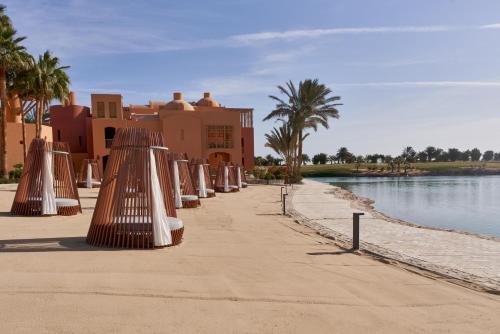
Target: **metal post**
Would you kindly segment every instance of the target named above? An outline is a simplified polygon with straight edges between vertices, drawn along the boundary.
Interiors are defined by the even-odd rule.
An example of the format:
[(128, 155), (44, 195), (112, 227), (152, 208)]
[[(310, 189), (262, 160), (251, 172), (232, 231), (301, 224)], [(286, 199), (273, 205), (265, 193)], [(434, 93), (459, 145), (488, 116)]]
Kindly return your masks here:
[(364, 213), (353, 213), (353, 232), (352, 249), (354, 250), (358, 250), (359, 248), (359, 226), (360, 216), (364, 215)]
[(283, 196), (283, 188), (285, 187), (281, 186), (281, 192), (280, 196), (281, 200)]
[(282, 197), (282, 203), (283, 211), (283, 215), (286, 215), (286, 198), (287, 194), (283, 194)]

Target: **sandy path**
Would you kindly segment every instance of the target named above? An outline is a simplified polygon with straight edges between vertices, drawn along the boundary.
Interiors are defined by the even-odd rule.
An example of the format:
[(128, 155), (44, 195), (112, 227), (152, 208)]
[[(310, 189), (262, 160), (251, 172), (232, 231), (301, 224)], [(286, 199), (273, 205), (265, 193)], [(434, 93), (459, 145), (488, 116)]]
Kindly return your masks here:
[[(186, 224), (185, 242), (179, 247), (150, 251), (120, 251), (89, 248), (84, 241), (97, 191), (82, 190), (84, 214), (72, 217), (36, 218), (0, 217), (0, 316), (1, 332), (62, 333), (116, 332), (125, 333), (163, 333), (169, 331), (192, 333), (267, 333), (271, 332), (324, 333), (409, 333), (414, 332), (497, 333), (500, 326), (500, 297), (478, 293), (440, 281), (428, 279), (370, 259), (343, 252), (315, 233), (279, 215), (279, 186), (253, 186), (237, 194), (220, 194), (217, 198), (204, 200), (201, 209), (181, 210), (180, 215)], [(2, 185), (0, 193), (0, 212), (8, 212), (14, 193)]]

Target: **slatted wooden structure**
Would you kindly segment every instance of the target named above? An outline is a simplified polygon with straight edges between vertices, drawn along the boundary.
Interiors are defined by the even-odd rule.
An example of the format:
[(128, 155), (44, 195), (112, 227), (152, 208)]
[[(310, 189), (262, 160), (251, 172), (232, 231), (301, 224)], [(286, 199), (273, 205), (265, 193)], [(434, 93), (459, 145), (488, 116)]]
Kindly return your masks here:
[[(215, 180), (214, 188), (216, 192), (235, 192), (240, 191), (236, 183), (235, 169), (233, 165), (229, 163), (220, 162), (218, 168)], [(224, 184), (225, 172), (227, 167), (228, 179), (228, 186), (226, 190)]]
[(68, 144), (63, 142), (46, 142), (44, 139), (34, 138), (30, 145), (22, 175), (20, 179), (11, 210), (11, 214), (17, 215), (32, 216), (42, 215), (42, 199), (45, 180), (44, 173), (47, 166), (46, 161), (49, 157), (48, 155), (52, 156), (51, 171), (56, 210), (58, 215), (75, 215), (81, 211), (80, 199), (78, 194), (72, 160)]
[[(95, 188), (99, 188), (101, 184), (102, 180), (102, 176), (98, 166), (98, 161), (95, 159), (84, 159), (81, 164), (80, 169), (77, 180), (77, 185), (80, 187)], [(88, 176), (90, 171), (90, 177)]]
[(190, 160), (189, 165), (194, 187), (198, 192), (200, 183), (199, 174), (199, 166), (201, 165), (203, 169), (204, 175), (205, 186), (207, 190), (207, 198), (211, 198), (216, 196), (213, 183), (210, 172), (210, 165), (207, 160), (203, 159), (194, 159), (194, 158)]
[(246, 177), (245, 171), (243, 167), (241, 165), (237, 164), (236, 163), (235, 168), (239, 168), (240, 172), (241, 182), (241, 188), (246, 188), (248, 187), (248, 183)]
[[(175, 188), (175, 184), (174, 162), (176, 162), (178, 170), (180, 186), (180, 195), (182, 203), (182, 206), (177, 205), (177, 207), (188, 208), (194, 208), (198, 207), (201, 203), (198, 197), (198, 193), (195, 188), (192, 177), (191, 172), (189, 168), (189, 162), (185, 153), (184, 154), (173, 152), (169, 152), (168, 158), (172, 184)], [(174, 190), (174, 197), (175, 195), (175, 189)]]
[[(97, 246), (125, 248), (155, 248), (155, 224), (155, 203), (163, 203), (168, 219), (167, 228), (171, 231), (172, 241), (171, 245), (178, 245), (182, 239), (184, 228), (181, 221), (177, 219), (167, 158), (168, 153), (161, 134), (140, 128), (124, 128), (118, 130), (114, 138), (103, 181), (99, 193), (87, 238), (87, 243)], [(161, 192), (161, 199), (155, 198), (155, 184), (151, 178), (157, 178)], [(152, 175), (152, 168), (156, 168), (156, 175)]]

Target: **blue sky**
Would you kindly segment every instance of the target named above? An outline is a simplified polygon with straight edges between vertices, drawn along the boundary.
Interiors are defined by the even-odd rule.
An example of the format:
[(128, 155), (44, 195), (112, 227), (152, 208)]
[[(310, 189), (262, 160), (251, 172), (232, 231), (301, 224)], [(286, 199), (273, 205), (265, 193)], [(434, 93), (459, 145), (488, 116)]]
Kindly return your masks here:
[(330, 130), (321, 130), (307, 139), (304, 150), (311, 155), (320, 152), (333, 153), (342, 145), (357, 154), (375, 153), (398, 154), (406, 144), (421, 150), (426, 146), (491, 149), (500, 152), (500, 0), (330, 0), (286, 1), (234, 0), (220, 1), (36, 0), (3, 0), (9, 14), (20, 34), (28, 36), (25, 45), (35, 54), (50, 49), (71, 67), (72, 89), (77, 92), (80, 104), (89, 104), (91, 92), (122, 93), (125, 103), (145, 104), (150, 100), (170, 100), (173, 91), (183, 91), (188, 101), (199, 99), (204, 91), (210, 91), (223, 105), (255, 108), (256, 155), (268, 154), (263, 137), (276, 123), (260, 121), (274, 106), (268, 94), (277, 94), (276, 85), (308, 78), (317, 78), (342, 97), (341, 119), (332, 121)]

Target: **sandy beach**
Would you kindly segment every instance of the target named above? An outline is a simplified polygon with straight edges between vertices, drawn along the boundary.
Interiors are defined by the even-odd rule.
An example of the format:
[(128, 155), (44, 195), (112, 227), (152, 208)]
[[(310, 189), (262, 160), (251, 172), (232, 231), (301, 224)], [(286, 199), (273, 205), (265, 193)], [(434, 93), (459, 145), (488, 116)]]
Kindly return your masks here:
[(0, 317), (3, 333), (163, 333), (171, 331), (181, 333), (460, 333), (499, 333), (500, 296), (478, 292), (441, 280), (424, 277), (395, 266), (342, 250), (310, 228), (297, 224), (292, 218), (280, 216), (279, 187), (258, 185), (233, 194), (218, 194), (217, 198), (203, 200), (201, 208), (178, 210), (185, 224), (184, 242), (178, 247), (144, 251), (100, 249), (90, 247), (84, 242), (98, 190), (80, 189), (84, 214), (70, 217), (12, 217), (8, 215), (14, 194), (15, 185), (1, 185), (0, 190)]

